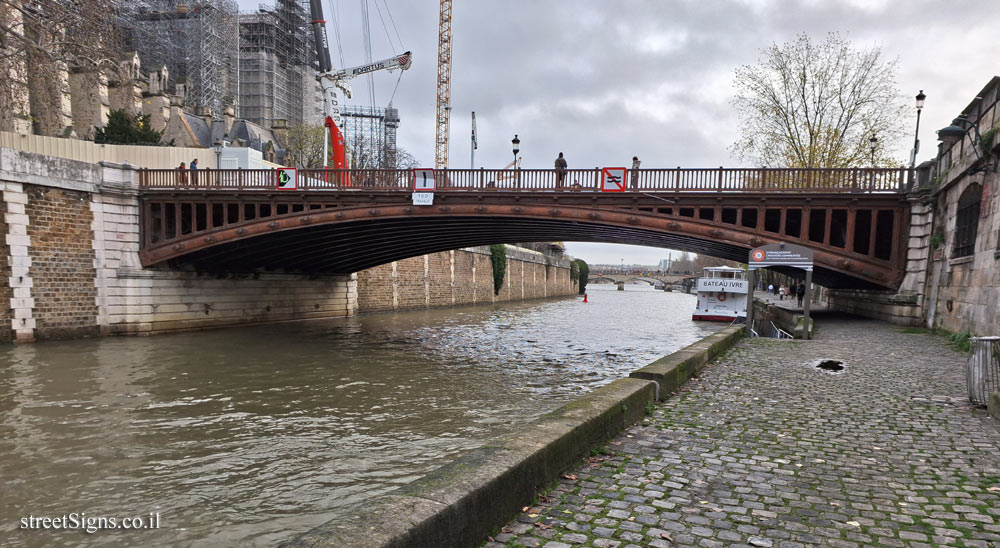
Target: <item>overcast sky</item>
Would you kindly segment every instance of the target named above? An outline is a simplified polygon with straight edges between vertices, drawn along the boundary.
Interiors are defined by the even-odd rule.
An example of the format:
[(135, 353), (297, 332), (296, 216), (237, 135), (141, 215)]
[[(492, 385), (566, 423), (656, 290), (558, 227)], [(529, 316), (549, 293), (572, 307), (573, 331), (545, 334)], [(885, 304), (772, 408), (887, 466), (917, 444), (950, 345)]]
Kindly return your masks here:
[[(734, 68), (756, 62), (763, 48), (790, 40), (802, 32), (821, 42), (829, 31), (838, 31), (860, 48), (880, 47), (889, 58), (899, 58), (898, 88), (911, 99), (922, 88), (928, 97), (921, 119), (921, 160), (934, 157), (937, 142), (934, 131), (947, 125), (1000, 69), (1000, 0), (546, 0), (454, 0), (450, 167), (469, 168), (471, 112), (476, 111), (479, 142), (475, 167), (501, 167), (512, 161), (511, 138), (517, 133), (525, 168), (550, 168), (558, 152), (564, 152), (571, 169), (630, 164), (633, 154), (642, 159), (642, 168), (739, 166), (727, 149), (738, 137), (732, 100)], [(430, 168), (434, 162), (438, 2), (434, 0), (323, 0), (335, 66), (341, 66), (333, 24), (339, 21), (345, 66), (365, 64), (361, 5), (368, 1), (372, 56), (375, 61), (411, 49), (414, 65), (402, 75), (393, 102), (402, 117), (397, 143)], [(592, 263), (656, 263), (668, 250), (609, 244), (569, 243), (569, 252)], [(400, 72), (374, 75), (376, 106), (387, 106)], [(348, 104), (369, 105), (368, 78), (353, 80), (354, 98)], [(901, 164), (907, 162), (912, 143), (912, 136), (894, 145)], [(243, 9), (256, 9), (257, 2), (239, 0)], [(389, 7), (399, 39), (385, 10)]]

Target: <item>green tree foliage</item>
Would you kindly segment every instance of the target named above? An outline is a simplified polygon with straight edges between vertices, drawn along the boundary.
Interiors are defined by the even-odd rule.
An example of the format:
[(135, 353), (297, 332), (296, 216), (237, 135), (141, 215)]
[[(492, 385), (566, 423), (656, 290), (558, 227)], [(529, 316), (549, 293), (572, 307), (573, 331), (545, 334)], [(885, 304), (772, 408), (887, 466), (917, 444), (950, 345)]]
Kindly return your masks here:
[(321, 125), (293, 124), (289, 128), (285, 145), (287, 153), (286, 161), (288, 165), (304, 168), (321, 168), (323, 164), (323, 151), (326, 128)]
[(161, 145), (162, 132), (156, 131), (152, 129), (149, 115), (132, 116), (123, 110), (112, 110), (109, 115), (108, 122), (105, 127), (96, 129), (94, 143), (103, 144), (148, 145)]
[[(878, 47), (858, 49), (834, 32), (819, 44), (804, 34), (785, 44), (774, 44), (762, 52), (762, 57), (756, 65), (745, 65), (735, 71), (736, 98), (732, 101), (739, 115), (741, 137), (730, 149), (742, 160), (750, 160), (765, 167), (805, 167), (828, 168), (869, 166), (873, 164), (883, 166), (900, 165), (887, 147), (903, 135), (910, 110), (896, 86), (897, 61), (886, 59)], [(871, 139), (876, 137), (874, 155)]]
[(579, 293), (584, 295), (589, 278), (589, 266), (583, 259), (575, 259), (571, 264), (571, 278), (572, 280), (575, 272), (576, 277), (573, 281), (579, 281)]
[(491, 260), (493, 273), (494, 287), (494, 292), (497, 296), (502, 289), (505, 275), (507, 259), (506, 248), (505, 244), (493, 244), (491, 247)]

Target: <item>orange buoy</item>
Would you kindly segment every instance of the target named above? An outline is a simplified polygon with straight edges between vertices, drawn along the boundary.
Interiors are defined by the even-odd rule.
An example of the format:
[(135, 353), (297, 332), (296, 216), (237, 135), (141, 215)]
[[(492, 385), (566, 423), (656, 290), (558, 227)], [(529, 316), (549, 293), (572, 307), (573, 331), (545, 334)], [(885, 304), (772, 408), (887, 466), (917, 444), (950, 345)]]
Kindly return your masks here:
[(588, 298), (586, 292), (584, 295), (583, 303), (588, 303)]

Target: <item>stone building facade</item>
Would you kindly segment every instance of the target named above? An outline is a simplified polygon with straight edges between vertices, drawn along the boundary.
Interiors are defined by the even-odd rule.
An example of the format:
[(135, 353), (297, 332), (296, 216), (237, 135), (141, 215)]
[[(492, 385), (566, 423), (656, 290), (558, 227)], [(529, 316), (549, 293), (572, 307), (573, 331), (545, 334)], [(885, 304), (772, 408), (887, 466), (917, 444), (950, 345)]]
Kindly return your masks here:
[(953, 143), (941, 143), (937, 161), (927, 167), (926, 200), (935, 211), (926, 284), (927, 303), (925, 313), (927, 325), (955, 332), (969, 332), (975, 335), (1000, 335), (1000, 213), (998, 161), (1000, 157), (1000, 76), (994, 76), (963, 112), (967, 119), (978, 126), (980, 139), (970, 124), (961, 122), (959, 126), (969, 130), (965, 138)]

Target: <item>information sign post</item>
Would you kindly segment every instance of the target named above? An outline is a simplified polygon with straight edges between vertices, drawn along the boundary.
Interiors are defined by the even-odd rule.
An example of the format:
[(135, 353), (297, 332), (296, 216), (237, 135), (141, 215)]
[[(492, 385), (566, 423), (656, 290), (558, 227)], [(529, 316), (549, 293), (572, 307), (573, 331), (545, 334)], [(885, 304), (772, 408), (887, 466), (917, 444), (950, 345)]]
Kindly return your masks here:
[(806, 271), (805, 291), (803, 309), (804, 321), (803, 338), (807, 339), (811, 338), (810, 325), (810, 305), (812, 289), (813, 250), (807, 247), (783, 243), (761, 246), (750, 251), (748, 264), (749, 270), (750, 288), (748, 295), (747, 322), (746, 331), (747, 336), (752, 336), (753, 301), (752, 296), (756, 269), (780, 266), (799, 268)]

